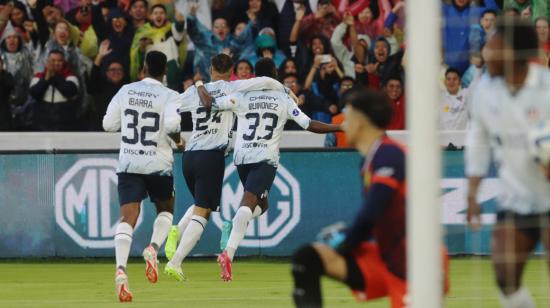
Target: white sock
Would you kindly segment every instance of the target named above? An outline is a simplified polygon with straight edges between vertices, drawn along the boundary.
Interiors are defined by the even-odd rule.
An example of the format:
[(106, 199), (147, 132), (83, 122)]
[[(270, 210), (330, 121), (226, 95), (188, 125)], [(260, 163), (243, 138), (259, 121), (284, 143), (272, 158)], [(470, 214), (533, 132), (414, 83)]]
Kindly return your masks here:
[(187, 210), (183, 216), (178, 223), (178, 226), (177, 224), (180, 234), (180, 236), (183, 235), (183, 234), (189, 223), (193, 214), (193, 210), (194, 212), (195, 205), (191, 205)]
[(181, 265), (182, 262), (198, 242), (207, 224), (208, 220), (201, 216), (193, 215), (187, 227), (183, 233), (181, 240), (173, 257), (171, 261), (170, 260), (171, 265), (176, 267)]
[(252, 219), (257, 217), (261, 215), (262, 214), (262, 210), (260, 206), (258, 206), (260, 205), (256, 206), (252, 214)]
[(248, 224), (251, 219), (253, 214), (250, 208), (245, 206), (241, 206), (238, 210), (236, 214), (233, 219), (233, 224), (231, 233), (227, 243), (226, 250), (231, 260), (233, 260), (236, 251), (241, 241), (244, 237)]
[(173, 218), (173, 214), (166, 212), (162, 212), (157, 215), (157, 217), (154, 222), (153, 229), (153, 233), (151, 239), (151, 244), (154, 244), (155, 249), (158, 250), (162, 244), (163, 244), (167, 237), (169, 232), (172, 225)]
[(115, 236), (114, 239), (115, 243), (115, 247), (116, 263), (117, 268), (121, 267), (126, 268), (131, 245), (132, 241), (133, 232), (133, 228), (129, 223), (122, 222), (117, 225)]
[(507, 295), (500, 293), (499, 299), (503, 308), (534, 308), (535, 305), (531, 296), (527, 288), (522, 287), (514, 293)]

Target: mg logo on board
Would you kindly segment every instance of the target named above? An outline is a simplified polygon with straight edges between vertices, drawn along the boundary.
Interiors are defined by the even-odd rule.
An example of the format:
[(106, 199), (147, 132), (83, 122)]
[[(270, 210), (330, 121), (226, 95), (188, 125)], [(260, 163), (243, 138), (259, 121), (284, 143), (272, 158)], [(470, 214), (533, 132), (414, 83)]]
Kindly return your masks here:
[[(64, 232), (83, 248), (114, 248), (114, 237), (119, 218), (119, 206), (117, 188), (118, 179), (116, 174), (117, 160), (104, 158), (90, 158), (79, 160), (60, 177), (55, 186), (55, 218), (58, 225)], [(136, 225), (136, 229), (143, 220), (141, 212)]]
[[(240, 245), (243, 247), (272, 247), (277, 245), (297, 226), (300, 221), (301, 207), (300, 187), (299, 183), (288, 170), (279, 164), (274, 182), (269, 193), (269, 207), (268, 211), (259, 217), (250, 221), (244, 238)], [(239, 207), (244, 191), (243, 187), (239, 179), (236, 168), (232, 163), (225, 170), (224, 181), (222, 191), (222, 195), (221, 208), (219, 213), (213, 213), (212, 217), (214, 222), (218, 228), (222, 228), (223, 221), (231, 221)]]

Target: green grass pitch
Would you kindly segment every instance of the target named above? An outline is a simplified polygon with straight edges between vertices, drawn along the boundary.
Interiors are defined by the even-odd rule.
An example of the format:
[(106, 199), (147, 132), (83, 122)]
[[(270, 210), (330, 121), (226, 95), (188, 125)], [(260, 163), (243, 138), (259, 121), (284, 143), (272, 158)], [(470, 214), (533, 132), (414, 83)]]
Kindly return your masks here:
[[(234, 282), (224, 283), (219, 280), (219, 268), (213, 260), (189, 261), (183, 265), (189, 280), (180, 284), (161, 274), (158, 284), (150, 285), (144, 276), (144, 265), (140, 263), (130, 263), (129, 268), (130, 287), (134, 294), (134, 302), (130, 304), (119, 304), (114, 293), (114, 265), (103, 261), (86, 263), (39, 262), (35, 263), (0, 262), (0, 307), (75, 307), (79, 308), (96, 307), (167, 307), (291, 307), (292, 303), (290, 295), (292, 283), (288, 261), (254, 260), (237, 261), (234, 265)], [(493, 280), (492, 268), (488, 259), (453, 259), (451, 263), (451, 291), (446, 300), (446, 307), (498, 307), (497, 293)], [(537, 307), (550, 307), (550, 287), (546, 263), (543, 259), (533, 258), (529, 263), (523, 280), (530, 289), (537, 302)], [(359, 307), (364, 305), (356, 304), (349, 292), (344, 286), (326, 279), (322, 281), (325, 307)], [(388, 303), (384, 300), (369, 302), (368, 307), (388, 307)]]

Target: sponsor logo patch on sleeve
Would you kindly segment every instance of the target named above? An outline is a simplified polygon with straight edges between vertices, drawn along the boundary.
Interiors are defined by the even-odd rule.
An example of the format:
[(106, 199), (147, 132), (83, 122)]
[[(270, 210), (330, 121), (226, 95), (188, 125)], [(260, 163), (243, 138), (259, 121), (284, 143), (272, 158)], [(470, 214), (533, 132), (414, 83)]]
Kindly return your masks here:
[(298, 116), (300, 113), (301, 112), (297, 109), (294, 109), (292, 112), (293, 116)]

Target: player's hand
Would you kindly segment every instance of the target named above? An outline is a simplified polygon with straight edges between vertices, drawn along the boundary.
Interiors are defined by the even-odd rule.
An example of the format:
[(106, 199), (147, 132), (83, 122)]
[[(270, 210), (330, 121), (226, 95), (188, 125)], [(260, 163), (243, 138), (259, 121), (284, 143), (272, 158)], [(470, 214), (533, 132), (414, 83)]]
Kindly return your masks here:
[(180, 137), (180, 142), (178, 143), (176, 143), (176, 148), (179, 150), (183, 150), (181, 151), (185, 150), (186, 142), (186, 140), (182, 137)]
[(474, 230), (478, 230), (480, 228), (481, 224), (481, 208), (477, 200), (477, 196), (473, 194), (468, 194), (467, 201), (468, 201), (467, 216), (467, 221), (470, 228)]

